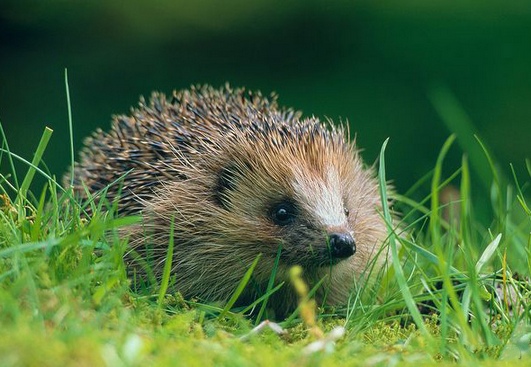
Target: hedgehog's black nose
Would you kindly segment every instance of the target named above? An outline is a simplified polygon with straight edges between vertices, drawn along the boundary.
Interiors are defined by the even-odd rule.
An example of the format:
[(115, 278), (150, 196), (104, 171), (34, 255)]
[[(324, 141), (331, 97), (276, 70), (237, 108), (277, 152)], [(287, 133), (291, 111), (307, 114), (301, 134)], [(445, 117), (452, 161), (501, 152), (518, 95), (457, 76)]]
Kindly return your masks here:
[(349, 257), (355, 253), (356, 249), (354, 238), (348, 233), (334, 233), (329, 236), (329, 244), (332, 257), (341, 259)]

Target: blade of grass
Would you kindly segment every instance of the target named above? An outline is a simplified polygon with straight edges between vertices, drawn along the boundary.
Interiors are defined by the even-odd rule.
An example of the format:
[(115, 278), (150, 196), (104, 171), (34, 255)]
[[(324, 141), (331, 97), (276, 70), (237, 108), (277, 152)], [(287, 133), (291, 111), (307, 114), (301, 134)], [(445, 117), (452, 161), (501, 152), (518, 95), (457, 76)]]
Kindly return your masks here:
[[(476, 264), (474, 269), (470, 272), (474, 275), (469, 283), (471, 291), (471, 301), (473, 302), (476, 317), (474, 321), (478, 323), (482, 333), (482, 335), (489, 347), (498, 344), (498, 339), (487, 322), (488, 318), (486, 314), (481, 295), (482, 293), (489, 294), (484, 288), (483, 284), (476, 279), (484, 266), (492, 257), (495, 253), (500, 243), (502, 235), (498, 234), (494, 240), (489, 244), (480, 257)], [(506, 274), (505, 270), (502, 274)]]
[[(47, 173), (38, 167), (37, 166), (33, 166), (34, 170), (40, 174), (43, 177), (53, 184), (54, 187), (60, 191), (65, 192), (65, 189), (60, 185)], [(9, 154), (13, 158), (21, 162), (25, 165), (30, 166), (32, 165), (29, 161), (18, 155), (5, 149), (1, 148), (0, 151)], [(6, 184), (18, 194), (21, 191), (7, 181), (4, 183)], [(0, 177), (7, 178), (0, 174)], [(4, 191), (6, 190), (1, 190)]]
[(517, 191), (518, 191), (517, 198), (526, 215), (530, 216), (530, 220), (531, 218), (531, 210), (525, 201), (525, 197), (523, 193), (516, 174), (513, 164), (510, 164), (511, 170), (516, 187)]
[(250, 280), (253, 272), (261, 257), (260, 253), (255, 259), (248, 270), (246, 272), (244, 276), (239, 283), (235, 291), (223, 309), (218, 318), (223, 318), (230, 310), (234, 305), (246, 286)]
[(487, 247), (483, 252), (476, 264), (475, 269), (476, 273), (478, 273), (482, 270), (484, 266), (492, 257), (496, 251), (499, 246), (501, 238), (502, 238), (502, 234), (500, 232), (495, 238)]
[(431, 192), (431, 207), (429, 231), (431, 235), (432, 243), (436, 248), (443, 248), (440, 239), (440, 219), (439, 191), (442, 172), (442, 166), (445, 157), (456, 137), (455, 135), (450, 135), (450, 136), (443, 145), (436, 162), (436, 166), (434, 170), (434, 174), (432, 179)]
[[(483, 142), (476, 135), (476, 139), (483, 151), (483, 153), (487, 160), (492, 174), (493, 183), (491, 189), (492, 189), (496, 190), (493, 192), (496, 196), (497, 212), (499, 216), (500, 224), (501, 228), (504, 228), (505, 220), (505, 209), (503, 199), (500, 175), (499, 176), (498, 171), (495, 166), (495, 163), (490, 154), (487, 148)], [(490, 192), (492, 193), (492, 190)]]
[[(470, 172), (468, 166), (468, 161), (465, 154), (462, 158), (462, 173), (460, 185), (461, 206), (460, 211), (460, 233), (462, 245), (462, 248), (465, 254), (465, 260), (471, 276), (475, 278), (475, 265), (471, 263), (474, 256), (474, 248), (471, 240), (470, 221), (471, 212), (470, 214)], [(470, 309), (471, 289), (470, 285), (472, 284), (469, 280), (463, 293), (462, 304), (463, 313), (467, 315)]]
[(74, 184), (74, 170), (75, 158), (74, 149), (73, 130), (73, 126), (72, 115), (70, 95), (69, 89), (68, 76), (68, 71), (66, 67), (65, 69), (64, 76), (65, 80), (65, 84), (67, 103), (68, 118), (69, 126), (70, 142), (70, 146), (71, 164), (70, 185), (73, 186)]
[(41, 227), (43, 219), (43, 215), (46, 198), (47, 184), (45, 184), (40, 197), (37, 209), (35, 213), (35, 217), (34, 222), (32, 226), (30, 235), (31, 241), (35, 242), (38, 241), (40, 235), (42, 231)]
[[(401, 240), (401, 244), (409, 250), (419, 255), (430, 263), (434, 265), (439, 267), (441, 264), (439, 257), (431, 252), (427, 250), (413, 242), (406, 239)], [(454, 266), (450, 266), (449, 270), (451, 274), (457, 276), (461, 275), (461, 271), (457, 270)]]
[(471, 228), (472, 216), (471, 207), (472, 202), (471, 195), (471, 182), (467, 156), (465, 154), (462, 158), (462, 172), (460, 186), (461, 205), (460, 206), (460, 235), (463, 247), (467, 252), (467, 257), (471, 258), (473, 250), (473, 246)]
[(270, 295), (272, 294), (271, 291), (273, 288), (274, 282), (276, 278), (276, 274), (278, 269), (279, 262), (282, 249), (282, 246), (279, 246), (272, 271), (269, 279), (265, 295), (267, 296), (264, 299), (258, 314), (255, 324), (257, 325), (261, 322), (262, 318), (263, 315), (266, 309), (268, 300)]
[(36, 250), (47, 249), (59, 245), (63, 239), (51, 238), (43, 241), (33, 242), (29, 242), (13, 246), (0, 250), (0, 258), (6, 258), (12, 256), (15, 254), (22, 254)]
[(269, 291), (265, 293), (260, 297), (258, 298), (249, 305), (244, 308), (244, 309), (238, 312), (243, 315), (245, 315), (246, 314), (259, 304), (276, 292), (281, 288), (284, 286), (285, 282), (281, 282), (276, 286)]
[(174, 239), (174, 226), (175, 228), (174, 221), (175, 221), (174, 216), (172, 216), (170, 226), (169, 238), (168, 249), (164, 266), (162, 280), (161, 278), (161, 283), (157, 302), (159, 306), (161, 306), (167, 291), (169, 284), (170, 275), (172, 268), (173, 261)]
[(389, 233), (389, 243), (391, 251), (392, 261), (398, 284), (407, 307), (410, 312), (413, 319), (420, 331), (426, 339), (431, 340), (432, 338), (423, 321), (420, 313), (414, 302), (413, 297), (409, 289), (400, 261), (396, 236), (393, 227), (393, 222), (388, 205), (387, 186), (385, 175), (385, 151), (389, 138), (384, 141), (380, 152), (379, 163), (379, 186), (384, 217)]
[(21, 207), (26, 198), (27, 192), (35, 174), (37, 166), (38, 166), (42, 158), (42, 156), (53, 132), (50, 128), (46, 127), (41, 138), (31, 163), (29, 166), (28, 171), (23, 181), (16, 199), (15, 202), (21, 205)]
[(446, 355), (448, 351), (448, 333), (450, 325), (448, 318), (448, 292), (444, 287), (442, 290), (440, 308), (439, 312), (440, 318), (441, 339), (440, 352), (442, 355)]
[(5, 146), (5, 150), (3, 149), (2, 148), (2, 153), (7, 153), (7, 156), (12, 174), (13, 176), (14, 183), (17, 190), (18, 192), (19, 187), (18, 178), (14, 164), (13, 157), (7, 141), (7, 138), (3, 129), (2, 123), (0, 121), (0, 131), (2, 139), (2, 146)]

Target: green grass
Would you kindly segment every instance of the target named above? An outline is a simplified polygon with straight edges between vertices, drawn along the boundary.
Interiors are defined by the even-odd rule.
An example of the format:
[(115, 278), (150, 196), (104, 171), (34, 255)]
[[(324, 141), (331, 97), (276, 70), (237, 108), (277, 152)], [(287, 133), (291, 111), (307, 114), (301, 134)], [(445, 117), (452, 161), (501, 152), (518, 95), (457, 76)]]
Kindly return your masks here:
[[(288, 333), (280, 335), (263, 323), (261, 332), (251, 332), (265, 313), (268, 297), (278, 286), (271, 281), (264, 296), (255, 303), (258, 317), (246, 318), (249, 309), (233, 309), (232, 305), (251, 277), (252, 266), (226, 305), (206, 305), (184, 300), (177, 294), (165, 294), (172, 279), (167, 266), (158, 288), (132, 291), (122, 258), (127, 246), (116, 231), (139, 218), (116, 218), (94, 205), (91, 217), (83, 215), (83, 209), (42, 166), (41, 157), (51, 136), (51, 130), (46, 129), (31, 162), (15, 155), (4, 137), (0, 157), (12, 170), (0, 178), (0, 366), (48, 366), (225, 365), (230, 366), (319, 365), (386, 366), (447, 365), (494, 366), (531, 365), (531, 286), (528, 278), (531, 272), (531, 213), (529, 199), (531, 163), (527, 161), (527, 177), (518, 177), (513, 173), (511, 181), (499, 173), (494, 160), (480, 141), (456, 137), (466, 151), (474, 151), (472, 166), (481, 170), (482, 185), (488, 185), (491, 195), (483, 199), (475, 197), (468, 158), (464, 155), (461, 167), (447, 177), (443, 176), (444, 158), (456, 138), (452, 135), (444, 145), (432, 172), (419, 181), (413, 191), (421, 192), (423, 187), (429, 187), (428, 194), (419, 201), (411, 199), (413, 192), (398, 197), (394, 207), (402, 213), (398, 220), (387, 209), (382, 215), (389, 224), (390, 265), (386, 274), (377, 274), (374, 284), (354, 288), (348, 306), (333, 310), (316, 310), (311, 298), (312, 293), (295, 274), (292, 283), (300, 289), (302, 301), (298, 311), (279, 324)], [(491, 223), (478, 223), (474, 209), (476, 200), (489, 200), (492, 208)], [(381, 150), (379, 178), (383, 200), (387, 200), (385, 169), (386, 141)], [(433, 96), (441, 111), (456, 111), (455, 101), (440, 93)], [(36, 173), (49, 181), (41, 191), (32, 193), (29, 188)], [(443, 192), (450, 187), (460, 192), (460, 199), (453, 204), (441, 199)], [(26, 172), (23, 178), (17, 176), (14, 162), (21, 162)], [(334, 335), (342, 330), (346, 333), (334, 342)], [(309, 353), (309, 345), (325, 348)], [(170, 257), (174, 246), (172, 240), (167, 251)]]

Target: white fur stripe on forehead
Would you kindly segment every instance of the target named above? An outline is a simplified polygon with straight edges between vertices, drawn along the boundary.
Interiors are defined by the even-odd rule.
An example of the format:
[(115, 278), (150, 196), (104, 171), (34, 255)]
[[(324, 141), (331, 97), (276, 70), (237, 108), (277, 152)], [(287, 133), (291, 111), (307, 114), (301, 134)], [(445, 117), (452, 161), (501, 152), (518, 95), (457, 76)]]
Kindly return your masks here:
[(327, 166), (325, 177), (308, 176), (308, 172), (301, 169), (295, 169), (294, 176), (293, 187), (296, 196), (300, 204), (304, 206), (314, 214), (316, 219), (320, 221), (322, 225), (331, 227), (342, 226), (346, 224), (346, 219), (339, 175), (335, 167)]

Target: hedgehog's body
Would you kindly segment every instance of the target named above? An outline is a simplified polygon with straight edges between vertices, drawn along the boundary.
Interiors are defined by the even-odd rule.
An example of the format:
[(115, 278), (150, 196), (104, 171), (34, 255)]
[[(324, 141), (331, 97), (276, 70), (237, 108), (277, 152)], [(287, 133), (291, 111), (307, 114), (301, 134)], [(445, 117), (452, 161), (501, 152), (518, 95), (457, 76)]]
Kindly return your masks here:
[[(288, 268), (297, 264), (303, 267), (306, 280), (313, 286), (322, 278), (327, 277), (317, 294), (318, 300), (331, 304), (345, 304), (354, 283), (366, 272), (386, 236), (385, 226), (379, 214), (381, 206), (377, 184), (370, 171), (365, 170), (354, 146), (347, 141), (342, 129), (327, 127), (316, 118), (300, 119), (299, 113), (278, 108), (275, 97), (271, 99), (239, 90), (202, 87), (176, 93), (169, 102), (163, 95), (154, 94), (149, 105), (142, 100), (130, 117), (117, 116), (109, 133), (98, 132), (88, 141), (75, 171), (75, 190), (84, 196), (84, 184), (94, 193), (117, 181), (107, 189), (107, 199), (114, 200), (117, 196), (120, 214), (142, 213), (143, 223), (128, 229), (131, 249), (137, 254), (128, 258), (130, 268), (143, 273), (142, 266), (149, 265), (157, 277), (161, 275), (166, 257), (172, 223), (174, 228), (174, 247), (172, 274), (175, 278), (175, 288), (185, 296), (211, 301), (223, 301), (229, 298), (256, 257), (262, 255), (242, 298), (248, 302), (264, 293), (280, 249), (276, 283), (287, 280)], [(278, 313), (284, 314), (296, 306), (296, 299), (289, 284), (285, 284), (267, 303)]]

